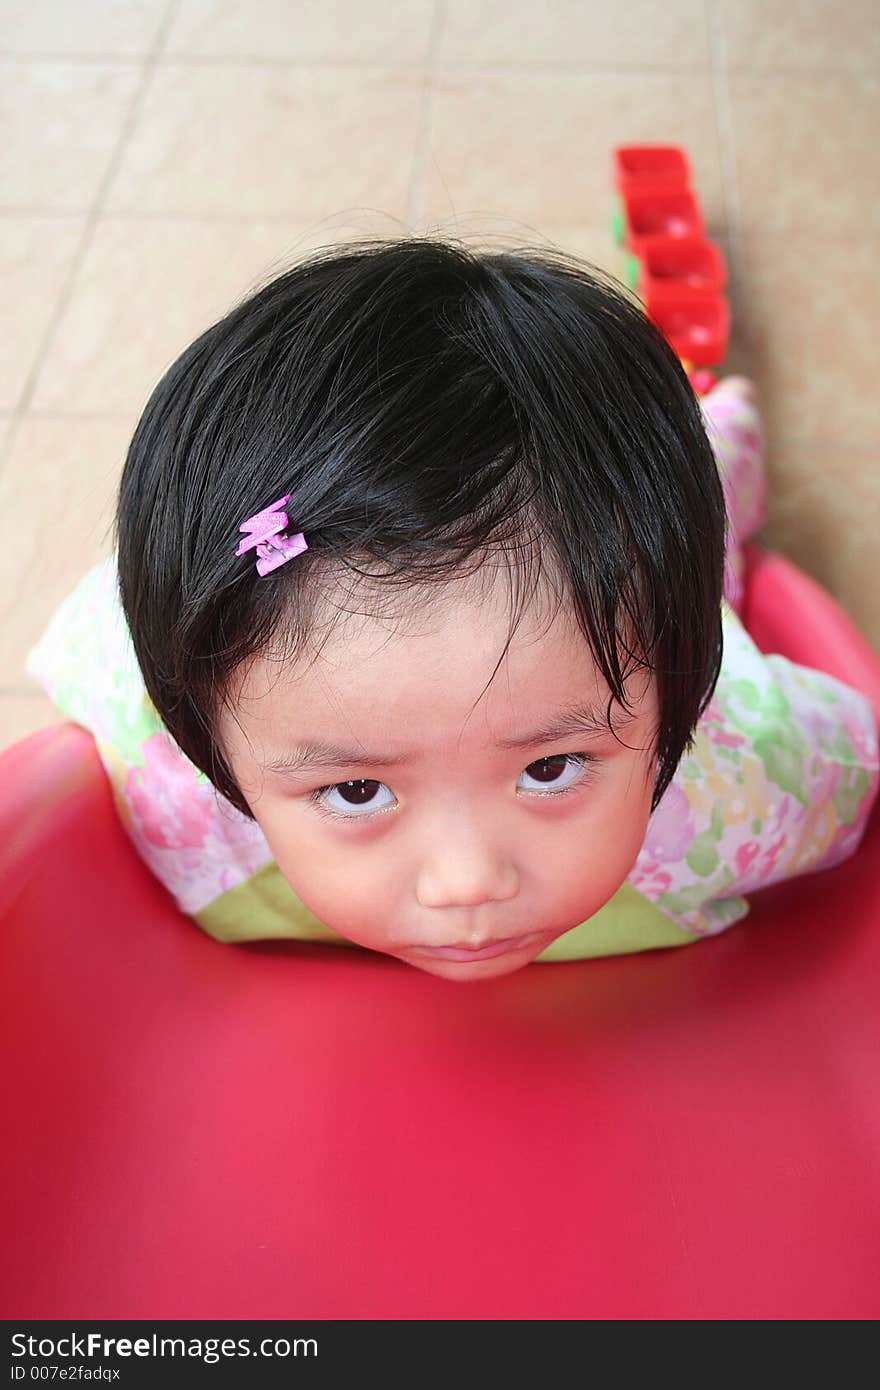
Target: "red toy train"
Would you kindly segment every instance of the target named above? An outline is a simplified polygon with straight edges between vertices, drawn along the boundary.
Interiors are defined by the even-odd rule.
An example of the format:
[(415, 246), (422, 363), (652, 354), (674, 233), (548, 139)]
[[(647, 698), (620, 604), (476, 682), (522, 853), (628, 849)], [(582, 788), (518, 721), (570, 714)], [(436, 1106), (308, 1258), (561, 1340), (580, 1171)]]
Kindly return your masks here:
[(726, 268), (719, 246), (706, 237), (704, 220), (697, 197), (691, 188), (688, 159), (680, 148), (672, 146), (622, 146), (614, 149), (614, 174), (617, 200), (612, 223), (615, 239), (627, 250), (625, 280), (639, 295), (651, 320), (660, 328), (685, 365), (695, 390), (703, 395), (716, 380), (708, 368), (722, 363), (730, 335), (730, 308), (725, 294)]

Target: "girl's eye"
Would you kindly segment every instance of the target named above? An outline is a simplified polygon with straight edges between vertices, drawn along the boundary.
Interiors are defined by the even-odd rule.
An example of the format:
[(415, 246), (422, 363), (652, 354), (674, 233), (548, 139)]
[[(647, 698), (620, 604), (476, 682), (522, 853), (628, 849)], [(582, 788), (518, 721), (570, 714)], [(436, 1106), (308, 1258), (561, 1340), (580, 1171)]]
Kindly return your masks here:
[[(390, 809), (396, 801), (386, 784), (370, 779), (358, 779), (329, 785), (318, 789), (310, 794), (310, 799), (321, 813), (329, 817), (348, 821), (367, 818)], [(521, 789), (541, 796), (559, 796), (578, 789), (594, 777), (596, 759), (587, 752), (552, 756), (536, 760), (525, 769), (522, 775), (538, 785)], [(384, 790), (388, 795), (387, 799), (377, 799), (377, 791)], [(330, 802), (331, 795), (340, 799), (342, 804)], [(565, 777), (569, 770), (573, 775)]]
[[(529, 765), (522, 774), (537, 782), (544, 795), (559, 795), (567, 791), (573, 790), (591, 779), (594, 773), (595, 757), (585, 753), (555, 755), (537, 760)], [(565, 777), (567, 767), (574, 775)]]
[[(310, 798), (321, 813), (332, 818), (347, 820), (364, 819), (371, 815), (388, 810), (395, 802), (393, 795), (384, 783), (369, 779), (360, 779), (338, 783), (318, 789), (310, 794)], [(345, 811), (329, 803), (328, 799), (332, 793), (341, 797)], [(376, 791), (383, 788), (389, 793), (390, 800), (376, 801)]]

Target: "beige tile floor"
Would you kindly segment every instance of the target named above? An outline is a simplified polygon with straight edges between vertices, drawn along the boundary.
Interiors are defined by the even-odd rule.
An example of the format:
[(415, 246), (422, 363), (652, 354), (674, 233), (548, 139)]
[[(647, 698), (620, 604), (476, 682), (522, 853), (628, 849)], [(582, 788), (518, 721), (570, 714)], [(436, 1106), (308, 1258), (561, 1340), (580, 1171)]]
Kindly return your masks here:
[(88, 565), (109, 552), (113, 498), (128, 438), (155, 381), (188, 342), (258, 281), (311, 246), (351, 237), (440, 231), (467, 238), (551, 242), (619, 271), (608, 231), (610, 149), (614, 144), (649, 141), (684, 145), (710, 230), (728, 256), (735, 331), (727, 366), (756, 377), (766, 413), (772, 500), (765, 540), (786, 552), (830, 589), (880, 647), (880, 420), (876, 326), (880, 320), (880, 25), (876, 0), (544, 0), (141, 0), (0, 0), (0, 251), (7, 322), (0, 339), (0, 747), (59, 717), (24, 674), (23, 659), (54, 607)]

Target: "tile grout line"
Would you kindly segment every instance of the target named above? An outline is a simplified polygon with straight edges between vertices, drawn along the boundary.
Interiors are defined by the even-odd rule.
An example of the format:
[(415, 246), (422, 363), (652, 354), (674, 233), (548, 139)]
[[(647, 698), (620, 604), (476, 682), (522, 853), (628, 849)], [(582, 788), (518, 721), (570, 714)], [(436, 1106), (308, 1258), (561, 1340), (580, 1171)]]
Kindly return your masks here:
[[(419, 170), (420, 191), (424, 191), (430, 145), (428, 138), (430, 115), (433, 108), (433, 92), (434, 80), (438, 74), (456, 71), (456, 64), (441, 64), (438, 57), (441, 36), (446, 23), (447, 14), (446, 10), (447, 0), (437, 0), (434, 23), (425, 75), (425, 83), (427, 98), (424, 109), (425, 118), (424, 137), (421, 143), (421, 166)], [(436, 165), (438, 174), (451, 210), (443, 219), (433, 218), (428, 225), (422, 225), (419, 235), (440, 238), (444, 240), (460, 240), (466, 237), (459, 224), (460, 215), (455, 209), (455, 205), (442, 171)], [(486, 64), (476, 64), (457, 69), (464, 72), (484, 73), (490, 70)], [(411, 223), (415, 205), (415, 187), (408, 211)], [(521, 66), (514, 65), (510, 70), (521, 72), (527, 70)]]
[(738, 235), (740, 221), (740, 206), (733, 151), (733, 129), (732, 114), (726, 73), (724, 40), (713, 0), (704, 0), (710, 47), (715, 116), (721, 159), (721, 168), (728, 236)]
[[(549, 59), (497, 60), (481, 58), (472, 60), (449, 60), (437, 65), (439, 71), (454, 73), (564, 73), (590, 75), (643, 76), (655, 74), (702, 73), (706, 65), (698, 60), (689, 62), (627, 63), (619, 61), (570, 61)], [(160, 54), (163, 64), (199, 68), (298, 68), (313, 70), (335, 69), (415, 71), (424, 66), (414, 59), (358, 59), (335, 57), (269, 57), (260, 55), (177, 53)], [(36, 50), (18, 53), (0, 51), (0, 65), (25, 66), (40, 62), (76, 65), (116, 64), (137, 66), (150, 58), (153, 49), (146, 49), (145, 55), (105, 52), (89, 54)], [(878, 76), (878, 66), (872, 65), (856, 68), (823, 63), (807, 66), (772, 63), (759, 68), (761, 76), (785, 76), (807, 80), (823, 75), (853, 78)], [(728, 71), (750, 74), (756, 71), (750, 63), (727, 63)]]
[(423, 86), (419, 117), (419, 123), (413, 156), (406, 210), (406, 221), (408, 232), (413, 234), (414, 218), (420, 205), (420, 197), (423, 187), (432, 111), (433, 79), (437, 69), (437, 57), (442, 33), (446, 23), (446, 0), (435, 0), (430, 31), (423, 69)]
[[(310, 231), (314, 222), (299, 222), (286, 213), (261, 212), (256, 215), (226, 211), (216, 212), (169, 208), (158, 210), (150, 208), (127, 207), (101, 210), (101, 219), (106, 222), (119, 221), (186, 223), (209, 226), (228, 226), (260, 224), (289, 226), (296, 230)], [(87, 214), (88, 208), (65, 209), (22, 205), (4, 207), (0, 202), (0, 222), (36, 218), (55, 220), (76, 220)], [(841, 232), (836, 228), (811, 228), (805, 234), (811, 241), (840, 244)], [(585, 219), (575, 218), (552, 218), (556, 224), (572, 224), (599, 229), (604, 225), (600, 218)], [(761, 233), (771, 238), (789, 238), (800, 233), (784, 228), (767, 227)], [(874, 243), (880, 240), (880, 231), (859, 228), (859, 241)], [(9, 408), (0, 414), (12, 415), (14, 408)], [(725, 217), (729, 216), (725, 202)], [(722, 170), (722, 193), (724, 191)]]
[[(431, 53), (438, 12), (435, 8), (426, 55), (421, 59), (404, 57), (390, 58), (347, 59), (343, 57), (311, 58), (290, 55), (275, 58), (256, 55), (212, 55), (161, 53), (161, 61), (169, 67), (191, 67), (197, 69), (233, 68), (299, 68), (307, 71), (345, 69), (354, 71), (411, 72), (423, 71), (433, 59)], [(567, 61), (556, 59), (515, 59), (495, 60), (481, 58), (472, 60), (450, 60), (434, 64), (440, 70), (461, 75), (491, 73), (550, 73), (578, 75), (650, 75), (656, 72), (683, 73), (700, 73), (706, 65), (698, 60), (689, 62), (629, 63), (617, 61)], [(25, 66), (40, 63), (53, 63), (88, 66), (112, 64), (138, 66), (151, 58), (155, 48), (155, 43), (143, 56), (106, 54), (82, 55), (42, 52), (19, 56), (0, 53), (0, 65)], [(435, 0), (441, 14), (441, 29), (445, 21), (445, 0)], [(770, 72), (792, 72), (795, 76), (798, 70), (766, 69)], [(814, 76), (813, 70), (807, 70), (805, 76)], [(851, 75), (846, 69), (841, 75)]]
[(86, 211), (85, 223), (71, 261), (67, 276), (59, 292), (52, 315), (36, 351), (32, 365), (13, 411), (0, 462), (0, 479), (3, 474), (22, 419), (27, 412), (51, 342), (59, 322), (71, 299), (75, 284), (92, 239), (110, 183), (115, 175), (135, 122), (142, 108), (144, 95), (157, 65), (161, 47), (181, 0), (169, 0), (168, 8), (143, 62), (141, 81), (122, 120), (117, 142), (91, 204)]
[[(741, 248), (741, 206), (735, 156), (735, 137), (726, 53), (726, 43), (715, 0), (704, 0), (710, 48), (715, 117), (720, 157), (728, 251), (732, 265), (734, 282), (741, 286), (743, 281), (743, 270)], [(748, 324), (742, 332), (743, 347), (749, 348)]]
[[(129, 207), (102, 211), (102, 221), (130, 221), (191, 223), (201, 225), (229, 226), (261, 224), (289, 226), (294, 229), (310, 229), (315, 223), (297, 220), (287, 213), (262, 212), (253, 214), (224, 211), (216, 212), (169, 208), (159, 209)], [(27, 218), (38, 217), (61, 220), (78, 218), (84, 215), (85, 209), (67, 211), (36, 206), (4, 209), (0, 204), (0, 221), (11, 220), (16, 217)], [(553, 220), (568, 223), (575, 222), (585, 226), (599, 227), (604, 225), (601, 218), (583, 219), (569, 217)], [(828, 233), (828, 239), (837, 239), (837, 234)]]

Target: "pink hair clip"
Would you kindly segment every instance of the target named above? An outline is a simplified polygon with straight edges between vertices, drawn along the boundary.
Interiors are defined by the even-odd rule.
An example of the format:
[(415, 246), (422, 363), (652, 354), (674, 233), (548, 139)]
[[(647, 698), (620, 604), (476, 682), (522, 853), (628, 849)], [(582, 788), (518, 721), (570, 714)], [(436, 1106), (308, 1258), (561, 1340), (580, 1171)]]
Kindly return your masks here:
[(289, 500), (289, 493), (266, 508), (248, 518), (239, 528), (240, 532), (248, 533), (246, 539), (239, 542), (236, 553), (239, 557), (256, 546), (258, 556), (256, 568), (260, 576), (264, 576), (304, 551), (308, 546), (302, 533), (291, 536), (280, 535), (288, 525), (288, 517), (285, 511), (279, 511)]

